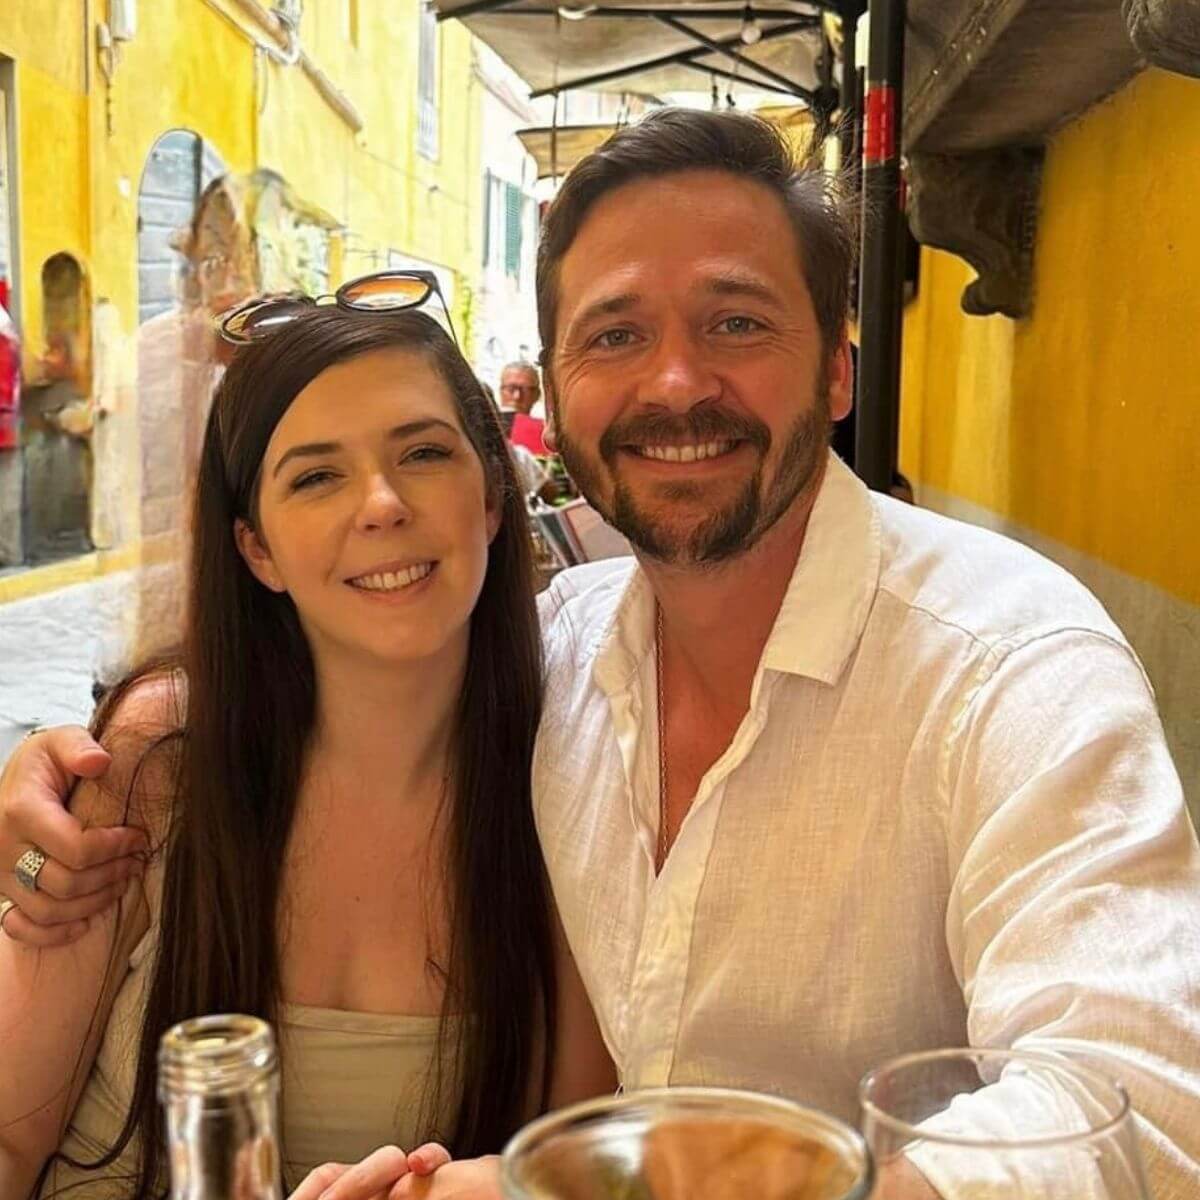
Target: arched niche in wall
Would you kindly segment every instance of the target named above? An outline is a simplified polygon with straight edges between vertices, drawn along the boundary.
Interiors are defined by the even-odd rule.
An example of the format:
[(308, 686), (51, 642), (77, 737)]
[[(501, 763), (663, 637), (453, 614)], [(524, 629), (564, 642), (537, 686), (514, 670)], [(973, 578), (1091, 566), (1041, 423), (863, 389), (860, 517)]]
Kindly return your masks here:
[(191, 224), (202, 193), (210, 181), (225, 171), (224, 164), (214, 148), (197, 134), (187, 129), (174, 129), (159, 137), (148, 154), (139, 187), (138, 202), (138, 324), (175, 306), (179, 300), (183, 273), (189, 266), (180, 250), (180, 240)]
[(82, 264), (66, 252), (53, 254), (42, 266), (40, 278), (44, 345), (34, 376), (22, 394), (24, 478), (23, 541), (27, 563), (52, 561), (92, 550), (90, 531), (91, 485), (92, 479), (90, 379), (90, 285)]

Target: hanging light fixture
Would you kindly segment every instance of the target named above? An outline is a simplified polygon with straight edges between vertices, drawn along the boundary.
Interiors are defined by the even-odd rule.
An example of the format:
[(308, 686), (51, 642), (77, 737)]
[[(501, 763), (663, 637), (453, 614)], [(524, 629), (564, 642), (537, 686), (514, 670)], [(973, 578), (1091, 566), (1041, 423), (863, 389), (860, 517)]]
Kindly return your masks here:
[(750, 5), (748, 3), (744, 10), (743, 22), (739, 36), (743, 44), (750, 46), (757, 44), (761, 39), (763, 30), (753, 15)]
[(596, 11), (597, 5), (585, 3), (573, 2), (559, 5), (557, 9), (558, 15), (565, 20), (576, 21), (581, 21)]

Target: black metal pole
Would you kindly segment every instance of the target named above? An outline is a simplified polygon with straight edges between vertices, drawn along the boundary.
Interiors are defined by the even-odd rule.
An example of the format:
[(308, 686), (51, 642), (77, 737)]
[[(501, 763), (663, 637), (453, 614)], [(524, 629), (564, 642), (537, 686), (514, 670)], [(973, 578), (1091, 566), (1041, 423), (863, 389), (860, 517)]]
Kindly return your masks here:
[(890, 489), (896, 468), (900, 372), (902, 281), (900, 251), (901, 221), (900, 157), (906, 0), (870, 0), (870, 36), (865, 103), (862, 242), (859, 305), (860, 337), (858, 403), (855, 455), (857, 472), (870, 488), (885, 492)]
[(841, 115), (839, 133), (841, 166), (847, 189), (857, 196), (861, 188), (862, 122), (862, 97), (859, 65), (857, 61), (857, 38), (858, 20), (861, 15), (861, 3), (848, 4), (842, 15), (842, 72), (839, 101)]

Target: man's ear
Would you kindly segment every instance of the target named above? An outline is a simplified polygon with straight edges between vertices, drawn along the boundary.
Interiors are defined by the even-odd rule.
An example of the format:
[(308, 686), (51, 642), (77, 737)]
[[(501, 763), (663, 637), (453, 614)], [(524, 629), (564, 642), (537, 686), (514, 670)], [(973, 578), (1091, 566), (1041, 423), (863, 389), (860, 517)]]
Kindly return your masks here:
[(542, 440), (549, 450), (556, 453), (558, 449), (557, 442), (558, 407), (557, 398), (552, 374), (548, 362), (543, 365), (543, 386), (546, 417), (542, 434)]
[(854, 364), (848, 335), (843, 331), (838, 345), (831, 353), (828, 366), (829, 402), (831, 419), (836, 422), (846, 417), (852, 409), (855, 390)]
[(261, 537), (248, 522), (241, 518), (236, 518), (234, 524), (234, 535), (236, 544), (240, 554), (248, 568), (258, 581), (270, 590), (277, 593), (283, 593), (286, 589), (276, 569), (268, 547)]

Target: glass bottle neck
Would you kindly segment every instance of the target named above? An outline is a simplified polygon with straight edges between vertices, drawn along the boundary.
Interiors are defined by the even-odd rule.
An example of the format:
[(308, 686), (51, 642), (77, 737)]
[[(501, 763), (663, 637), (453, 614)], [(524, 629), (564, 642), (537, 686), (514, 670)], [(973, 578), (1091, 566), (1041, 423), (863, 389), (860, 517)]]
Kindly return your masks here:
[(201, 1017), (173, 1027), (161, 1040), (159, 1055), (159, 1097), (165, 1108), (172, 1200), (281, 1200), (277, 1122), (278, 1092), (278, 1062), (273, 1032), (265, 1022), (243, 1015)]

